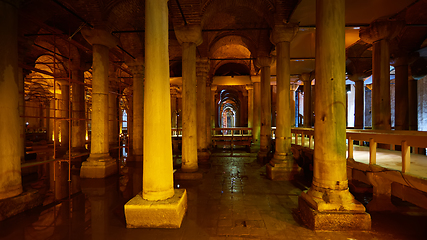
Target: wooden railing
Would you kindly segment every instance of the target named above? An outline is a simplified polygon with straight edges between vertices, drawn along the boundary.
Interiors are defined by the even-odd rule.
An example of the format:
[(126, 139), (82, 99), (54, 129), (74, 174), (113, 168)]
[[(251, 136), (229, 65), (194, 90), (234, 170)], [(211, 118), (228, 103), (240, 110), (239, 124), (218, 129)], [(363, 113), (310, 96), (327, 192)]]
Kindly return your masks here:
[(182, 128), (173, 128), (171, 129), (172, 137), (182, 137)]
[(229, 145), (232, 147), (235, 145), (241, 145), (250, 146), (252, 141), (252, 128), (242, 127), (237, 127), (235, 128), (212, 128), (212, 143), (214, 147), (217, 145)]
[[(427, 148), (427, 132), (417, 131), (387, 130), (372, 130), (350, 129), (346, 129), (346, 137), (348, 140), (348, 158), (353, 159), (353, 140), (367, 142), (369, 142), (369, 164), (376, 164), (377, 143), (388, 144), (392, 150), (396, 144), (401, 146), (402, 170), (403, 173), (409, 172), (410, 168), (410, 148)], [(294, 144), (298, 145), (305, 146), (306, 137), (308, 137), (309, 144), (308, 148), (312, 148), (314, 145), (314, 128), (292, 128), (291, 132), (295, 138)], [(272, 136), (275, 136), (275, 127), (272, 131)]]

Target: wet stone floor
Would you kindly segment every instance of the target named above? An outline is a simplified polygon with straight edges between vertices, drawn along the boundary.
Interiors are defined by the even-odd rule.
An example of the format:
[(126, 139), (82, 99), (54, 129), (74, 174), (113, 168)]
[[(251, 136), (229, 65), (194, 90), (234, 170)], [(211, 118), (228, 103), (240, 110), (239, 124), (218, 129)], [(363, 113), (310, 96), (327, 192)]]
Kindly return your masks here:
[[(0, 223), (0, 239), (79, 239), (105, 240), (114, 239), (194, 239), (198, 240), (213, 239), (326, 239), (427, 239), (427, 211), (399, 201), (398, 212), (388, 213), (371, 213), (372, 221), (372, 230), (363, 232), (316, 232), (306, 228), (299, 218), (297, 209), (299, 196), (303, 190), (307, 189), (310, 182), (299, 174), (294, 181), (272, 181), (267, 179), (265, 172), (265, 165), (261, 165), (256, 162), (256, 154), (243, 151), (218, 150), (212, 154), (209, 167), (201, 164), (200, 168), (204, 175), (203, 180), (193, 181), (175, 181), (176, 188), (185, 188), (188, 192), (188, 209), (180, 229), (126, 229), (123, 205), (136, 194), (141, 191), (142, 174), (141, 165), (130, 161), (121, 163), (121, 174), (104, 180), (78, 179), (78, 172), (73, 177), (69, 186), (73, 193), (67, 198), (49, 203), (6, 220)], [(360, 196), (362, 201), (367, 196)], [(52, 196), (47, 193), (46, 199)]]

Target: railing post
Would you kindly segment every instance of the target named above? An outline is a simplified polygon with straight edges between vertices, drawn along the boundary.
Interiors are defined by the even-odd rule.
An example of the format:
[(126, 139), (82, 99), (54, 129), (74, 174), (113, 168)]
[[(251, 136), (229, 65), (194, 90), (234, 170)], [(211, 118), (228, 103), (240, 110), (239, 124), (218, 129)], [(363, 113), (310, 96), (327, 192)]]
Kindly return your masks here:
[(305, 135), (303, 131), (301, 134), (301, 146), (305, 147)]
[(402, 155), (402, 172), (404, 173), (409, 172), (410, 168), (410, 145), (409, 147), (406, 141), (402, 141), (401, 149)]
[(295, 132), (295, 145), (298, 145), (298, 132)]
[(309, 135), (309, 148), (311, 149), (313, 146), (313, 135)]
[(369, 164), (376, 164), (376, 154), (377, 144), (373, 138), (372, 137), (369, 141), (370, 145), (369, 147), (370, 147), (369, 151), (370, 153)]
[(348, 159), (353, 159), (353, 141), (351, 137), (348, 137)]

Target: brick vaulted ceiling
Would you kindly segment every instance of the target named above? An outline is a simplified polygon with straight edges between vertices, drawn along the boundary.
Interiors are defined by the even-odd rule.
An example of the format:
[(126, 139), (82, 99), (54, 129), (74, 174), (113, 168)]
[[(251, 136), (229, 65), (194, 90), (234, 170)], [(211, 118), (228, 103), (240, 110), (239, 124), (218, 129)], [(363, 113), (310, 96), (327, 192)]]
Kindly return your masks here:
[[(300, 30), (291, 44), (291, 75), (314, 71), (315, 41), (315, 0), (169, 0), (169, 50), (171, 70), (171, 76), (180, 76), (181, 48), (173, 32), (174, 26), (186, 24), (201, 24), (203, 33), (203, 43), (197, 47), (197, 56), (211, 59), (210, 75), (225, 75), (229, 73), (236, 75), (257, 74), (258, 70), (252, 60), (259, 56), (274, 55), (274, 46), (270, 41), (270, 33), (273, 26), (285, 22), (299, 23)], [(126, 69), (126, 62), (144, 56), (144, 31), (145, 17), (144, 0), (21, 0), (19, 28), (20, 63), (27, 69), (35, 66), (36, 59), (50, 50), (61, 53), (60, 60), (71, 58), (72, 63), (81, 66), (91, 62), (91, 47), (80, 34), (81, 27), (98, 27), (106, 29), (119, 38), (119, 46), (111, 50), (110, 58), (117, 68)], [(387, 18), (404, 20), (406, 25), (392, 44), (391, 51), (394, 55), (396, 49), (403, 49), (408, 52), (424, 52), (427, 34), (427, 0), (346, 0), (346, 31), (347, 63), (355, 65), (359, 58), (364, 59), (363, 71), (370, 71), (370, 45), (359, 39), (359, 29), (368, 26), (374, 19)], [(274, 67), (271, 75), (275, 75)]]

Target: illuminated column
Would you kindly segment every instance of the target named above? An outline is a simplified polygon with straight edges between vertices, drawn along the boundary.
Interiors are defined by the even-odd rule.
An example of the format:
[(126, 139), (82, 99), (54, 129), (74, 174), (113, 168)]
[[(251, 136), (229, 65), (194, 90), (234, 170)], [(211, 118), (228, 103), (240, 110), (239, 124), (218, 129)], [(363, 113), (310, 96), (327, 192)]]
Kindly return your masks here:
[(271, 79), (270, 70), (270, 66), (273, 62), (273, 59), (270, 57), (261, 57), (257, 58), (257, 64), (261, 69), (261, 120), (260, 146), (260, 150), (258, 154), (258, 161), (262, 163), (267, 156), (270, 150), (271, 134), (271, 100), (270, 77)]
[(212, 129), (211, 122), (211, 117), (212, 105), (211, 100), (212, 102), (211, 93), (211, 83), (208, 78), (206, 84), (206, 96), (205, 94), (206, 102), (206, 129), (207, 141), (207, 145), (208, 149), (211, 148), (212, 139), (211, 136), (211, 127)]
[(217, 116), (216, 114), (218, 110), (217, 108), (216, 95), (217, 87), (216, 85), (212, 85), (210, 91), (211, 89), (211, 115), (210, 119), (211, 123), (211, 127), (214, 128), (216, 127), (216, 122)]
[(20, 158), (22, 149), (20, 149), (20, 136), (19, 136), (21, 124), (19, 112), (19, 84), (18, 73), (18, 21), (17, 14), (18, 10), (15, 1), (0, 1), (0, 31), (3, 35), (0, 39), (0, 67), (1, 71), (0, 78), (0, 161), (0, 199), (4, 199), (16, 196), (22, 192), (21, 173), (21, 160)]
[(304, 109), (303, 122), (303, 126), (306, 128), (311, 128), (312, 126), (312, 88), (311, 83), (313, 79), (313, 77), (311, 73), (304, 73), (300, 75), (300, 79), (303, 81), (304, 85), (303, 92), (304, 90)]
[(175, 28), (175, 34), (179, 43), (182, 45), (182, 71), (183, 93), (182, 91), (183, 107), (182, 134), (182, 165), (181, 170), (184, 172), (195, 172), (198, 170), (197, 147), (197, 133), (196, 100), (196, 47), (202, 43), (201, 28), (199, 25), (186, 25), (184, 26), (179, 26)]
[(390, 20), (380, 19), (382, 20), (377, 20), (371, 23), (369, 28), (362, 28), (359, 34), (361, 39), (366, 42), (373, 44), (372, 59), (372, 128), (375, 130), (391, 130), (391, 117), (390, 94), (390, 64), (389, 41), (397, 35), (402, 27), (403, 24), (399, 21), (395, 20)]
[(329, 1), (325, 0), (316, 0), (316, 65), (315, 69), (316, 79), (316, 93), (315, 107), (316, 111), (314, 128), (315, 136), (313, 181), (310, 189), (302, 193), (299, 199), (299, 208), (303, 221), (311, 228), (317, 230), (335, 230), (370, 229), (370, 216), (366, 213), (363, 205), (355, 200), (348, 189), (346, 158), (346, 122), (345, 61), (345, 22), (344, 17), (345, 13), (344, 0)]
[(408, 78), (408, 57), (404, 55), (399, 57), (395, 59), (394, 68), (395, 66), (395, 90), (396, 88), (395, 95), (395, 130), (409, 130), (409, 101), (408, 90), (409, 92), (408, 85), (409, 87)]
[(253, 118), (254, 104), (254, 93), (253, 88), (254, 90), (253, 84), (249, 84), (245, 86), (247, 91), (248, 91), (248, 124), (248, 128), (252, 128), (253, 127), (253, 123), (254, 117)]
[[(142, 60), (137, 60), (129, 63), (129, 66), (133, 76), (133, 87), (132, 85), (133, 93), (133, 97), (132, 108), (133, 112), (132, 137), (132, 159), (139, 161), (143, 161), (143, 138), (144, 108), (144, 64)], [(128, 129), (130, 127), (128, 123)], [(129, 120), (129, 114), (128, 117)]]
[(197, 156), (199, 161), (204, 161), (208, 160), (210, 156), (210, 152), (208, 150), (207, 134), (206, 127), (207, 129), (206, 120), (206, 85), (207, 75), (209, 68), (209, 64), (208, 59), (198, 59), (196, 64), (197, 84), (197, 144)]
[(177, 128), (177, 93), (178, 93), (177, 90), (178, 90), (177, 86), (172, 86), (170, 87), (171, 101), (171, 124), (172, 128)]
[(290, 43), (298, 31), (299, 27), (295, 24), (287, 24), (285, 25), (276, 25), (273, 30), (271, 36), (272, 43), (276, 45), (277, 59), (276, 65), (277, 99), (277, 112), (276, 123), (275, 146), (275, 153), (273, 159), (266, 166), (267, 175), (269, 179), (276, 180), (288, 180), (293, 179), (293, 175), (298, 168), (294, 163), (291, 147), (291, 139), (292, 141), (291, 128), (292, 116), (291, 111), (289, 91), (290, 87)]
[(116, 89), (112, 89), (110, 90), (115, 92), (109, 92), (108, 96), (109, 106), (109, 124), (108, 122), (109, 128), (109, 135), (108, 133), (109, 139), (109, 145), (112, 147), (117, 147), (118, 145), (119, 132), (117, 126), (118, 128), (117, 105), (117, 98), (118, 94)]
[(296, 125), (296, 121), (295, 117), (296, 112), (295, 105), (295, 91), (297, 90), (298, 86), (298, 84), (290, 84), (290, 98), (291, 120), (291, 127), (295, 127)]
[(179, 228), (187, 208), (187, 198), (186, 189), (173, 189), (173, 167), (170, 110), (170, 86), (168, 40), (168, 11), (167, 0), (145, 0), (145, 68), (144, 105), (144, 129), (143, 150), (144, 154), (143, 167), (143, 191), (124, 205), (127, 228)]
[(85, 116), (85, 106), (84, 83), (84, 71), (77, 68), (73, 68), (71, 72), (72, 73), (71, 77), (73, 81), (72, 84), (72, 118), (75, 120), (72, 120), (72, 128), (71, 147), (72, 152), (77, 153), (86, 151), (85, 146), (86, 125)]
[(364, 75), (360, 74), (354, 74), (350, 76), (349, 75), (349, 79), (355, 82), (355, 118), (354, 125), (355, 129), (363, 129), (364, 127), (364, 95), (365, 90), (364, 87)]
[(86, 162), (82, 163), (80, 174), (81, 178), (104, 178), (117, 172), (117, 166), (116, 162), (109, 154), (109, 139), (108, 135), (109, 123), (108, 104), (109, 80), (108, 76), (109, 70), (109, 48), (115, 47), (117, 44), (117, 39), (108, 32), (106, 30), (96, 29), (82, 29), (82, 34), (88, 42), (92, 44), (93, 48), (93, 69), (92, 94), (91, 146), (90, 155)]
[(65, 149), (68, 149), (69, 145), (69, 120), (68, 122), (69, 116), (69, 109), (70, 93), (70, 89), (69, 82), (64, 80), (60, 81), (61, 86), (61, 90), (60, 113), (60, 117), (67, 120), (61, 120), (61, 147)]
[(258, 76), (251, 76), (251, 80), (253, 83), (254, 92), (253, 123), (253, 128), (252, 132), (253, 136), (253, 142), (256, 147), (260, 147), (261, 124), (261, 88), (260, 77)]

